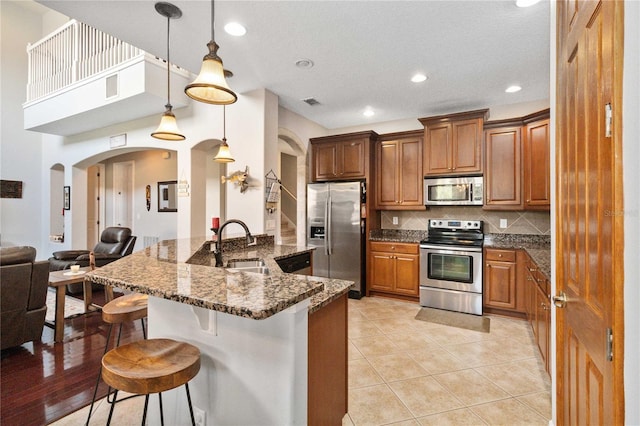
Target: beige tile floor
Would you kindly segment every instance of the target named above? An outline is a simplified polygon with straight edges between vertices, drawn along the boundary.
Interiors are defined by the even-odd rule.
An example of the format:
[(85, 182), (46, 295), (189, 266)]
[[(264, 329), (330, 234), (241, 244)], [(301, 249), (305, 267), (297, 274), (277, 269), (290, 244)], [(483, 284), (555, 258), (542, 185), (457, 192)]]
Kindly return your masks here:
[[(420, 308), (417, 304), (382, 298), (349, 299), (349, 412), (343, 421), (343, 426), (376, 425), (548, 425), (551, 415), (550, 382), (533, 341), (527, 322), (491, 316), (490, 333), (476, 332), (413, 319)], [(140, 424), (143, 398), (135, 398), (126, 402), (130, 407), (116, 406), (114, 424)], [(59, 426), (84, 424), (88, 410), (88, 406), (53, 424)], [(105, 424), (109, 405), (101, 401), (90, 424)], [(156, 406), (152, 397), (151, 410)]]
[(413, 319), (421, 307), (416, 304), (382, 298), (349, 299), (349, 413), (343, 421), (344, 425), (548, 425), (551, 414), (550, 381), (533, 341), (528, 322), (492, 316), (489, 334), (421, 321)]

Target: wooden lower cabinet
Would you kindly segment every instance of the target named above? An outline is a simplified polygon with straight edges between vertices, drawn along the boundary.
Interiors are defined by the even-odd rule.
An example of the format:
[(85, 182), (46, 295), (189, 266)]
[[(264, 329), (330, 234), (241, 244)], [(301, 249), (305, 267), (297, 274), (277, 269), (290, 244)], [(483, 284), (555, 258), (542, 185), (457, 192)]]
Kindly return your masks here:
[(370, 261), (370, 273), (368, 279), (369, 292), (380, 292), (392, 295), (403, 296), (417, 299), (419, 295), (419, 249), (418, 244), (379, 242), (371, 242)]
[(326, 306), (309, 315), (308, 322), (308, 425), (337, 425), (342, 424), (342, 419), (348, 410), (347, 399), (348, 382), (347, 375), (347, 293)]
[(551, 323), (550, 312), (551, 306), (548, 292), (550, 283), (543, 274), (539, 271), (537, 266), (525, 252), (525, 263), (524, 282), (526, 315), (533, 332), (534, 340), (541, 354), (547, 373), (550, 365), (549, 357)]
[(516, 254), (515, 250), (507, 250), (485, 249), (485, 256), (484, 281), (483, 302), (485, 307), (512, 310), (516, 310)]
[(519, 250), (507, 249), (496, 249), (486, 248), (484, 255), (485, 262), (484, 269), (483, 311), (489, 313), (493, 313), (523, 318), (525, 317), (525, 295), (521, 279), (521, 275), (519, 259), (521, 255)]
[(535, 293), (535, 310), (534, 333), (535, 339), (543, 360), (547, 372), (549, 372), (549, 358), (550, 336), (550, 301), (546, 293), (538, 286), (536, 286)]

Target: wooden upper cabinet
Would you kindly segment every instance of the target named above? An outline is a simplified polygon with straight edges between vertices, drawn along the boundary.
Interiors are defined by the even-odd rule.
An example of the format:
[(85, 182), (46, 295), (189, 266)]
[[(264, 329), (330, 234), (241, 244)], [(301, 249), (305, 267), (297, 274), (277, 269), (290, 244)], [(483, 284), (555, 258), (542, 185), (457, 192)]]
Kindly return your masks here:
[[(413, 209), (423, 206), (422, 146), (423, 142), (421, 134), (416, 135), (413, 131), (401, 134), (385, 135), (386, 138), (390, 138), (393, 140), (380, 140), (376, 146), (376, 189), (375, 208), (380, 209)], [(397, 138), (392, 136), (402, 136)]]
[(358, 179), (366, 179), (369, 172), (369, 166), (370, 145), (377, 135), (373, 132), (361, 132), (357, 133), (319, 138), (314, 138), (310, 140), (312, 147), (312, 181), (324, 181)]
[(521, 152), (521, 127), (497, 127), (485, 131), (485, 201), (484, 208), (499, 210), (520, 210), (523, 206), (521, 194), (522, 159)]
[(485, 123), (485, 199), (484, 210), (550, 210), (550, 173), (549, 110), (547, 109), (524, 117)]
[(327, 144), (323, 144), (313, 145), (312, 151), (313, 159), (313, 174), (314, 180), (326, 180), (335, 178), (338, 172), (337, 167), (337, 143), (329, 143)]
[(423, 163), (425, 167), (424, 171), (425, 175), (440, 174), (446, 174), (451, 172), (451, 163), (452, 133), (451, 123), (438, 123), (431, 125), (425, 126), (425, 137), (424, 156)]
[(424, 175), (476, 174), (482, 172), (483, 125), (488, 115), (488, 110), (481, 110), (442, 116), (422, 118), (418, 120), (425, 126), (424, 135), (424, 146), (423, 153)]
[(527, 123), (524, 128), (523, 140), (524, 154), (524, 179), (523, 183), (524, 197), (524, 208), (528, 210), (550, 210), (550, 152), (549, 119), (544, 119)]

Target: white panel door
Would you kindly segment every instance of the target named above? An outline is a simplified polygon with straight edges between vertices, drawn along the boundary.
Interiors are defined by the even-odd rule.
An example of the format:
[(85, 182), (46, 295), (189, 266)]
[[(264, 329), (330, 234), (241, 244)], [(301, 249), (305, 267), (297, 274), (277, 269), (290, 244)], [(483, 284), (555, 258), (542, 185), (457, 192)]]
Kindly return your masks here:
[(113, 175), (114, 225), (117, 226), (127, 227), (132, 229), (133, 221), (133, 199), (134, 189), (133, 185), (134, 165), (133, 161), (113, 163)]

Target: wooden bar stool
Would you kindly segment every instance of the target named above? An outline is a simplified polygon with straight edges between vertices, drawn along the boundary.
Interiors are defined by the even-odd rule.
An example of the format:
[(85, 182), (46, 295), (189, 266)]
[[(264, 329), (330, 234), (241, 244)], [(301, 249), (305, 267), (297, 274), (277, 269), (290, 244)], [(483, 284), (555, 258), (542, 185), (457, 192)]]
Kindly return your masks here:
[[(119, 331), (115, 346), (119, 346), (122, 331), (122, 327), (125, 322), (134, 321), (140, 319), (142, 324), (142, 330), (144, 339), (146, 339), (146, 332), (144, 319), (147, 315), (148, 295), (134, 293), (116, 298), (102, 306), (102, 320), (110, 325), (108, 332), (103, 356), (108, 352), (112, 330), (114, 325), (119, 325)], [(96, 397), (101, 376), (102, 366), (97, 377), (94, 392), (87, 419), (86, 424), (88, 426), (92, 413)], [(107, 395), (107, 401), (111, 392), (109, 388)]]
[(117, 396), (119, 390), (135, 394), (145, 394), (145, 401), (142, 424), (145, 425), (148, 404), (149, 394), (158, 392), (161, 420), (161, 424), (164, 425), (161, 392), (176, 388), (184, 384), (192, 423), (195, 426), (195, 420), (189, 390), (188, 383), (198, 372), (200, 368), (200, 349), (190, 344), (169, 339), (159, 338), (155, 339), (142, 340), (114, 348), (105, 354), (102, 359), (102, 378), (111, 387), (115, 389), (114, 400), (111, 406), (107, 423), (108, 426), (111, 420)]

